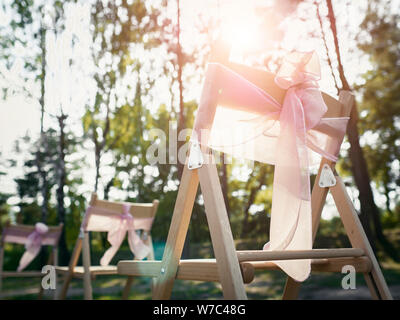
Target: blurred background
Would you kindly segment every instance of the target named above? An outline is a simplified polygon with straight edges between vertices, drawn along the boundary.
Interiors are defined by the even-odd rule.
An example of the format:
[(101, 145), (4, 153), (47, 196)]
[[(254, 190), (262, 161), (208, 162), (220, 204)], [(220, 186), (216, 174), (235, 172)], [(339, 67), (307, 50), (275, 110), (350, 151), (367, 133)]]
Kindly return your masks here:
[[(166, 149), (166, 159), (172, 159), (173, 132), (192, 127), (206, 65), (212, 48), (222, 40), (231, 47), (230, 60), (276, 72), (283, 56), (292, 50), (316, 50), (320, 58), (322, 73), (320, 89), (337, 98), (340, 89), (350, 90), (356, 95), (356, 101), (337, 168), (342, 176), (373, 248), (381, 263), (395, 299), (400, 294), (400, 1), (262, 0), (167, 0), (2, 0), (0, 7), (0, 228), (7, 223), (33, 224), (40, 221), (53, 226), (63, 221), (65, 227), (60, 242), (59, 263), (66, 266), (78, 234), (81, 220), (93, 191), (101, 198), (117, 201), (148, 202), (159, 198), (160, 204), (152, 231), (156, 249), (156, 258), (161, 259), (176, 197), (182, 165), (173, 163), (151, 165), (145, 156), (149, 146), (156, 144)], [(238, 249), (260, 249), (268, 239), (269, 221), (272, 194), (273, 166), (257, 163), (249, 163), (233, 159), (232, 163), (218, 165), (227, 210)], [(347, 293), (340, 287), (341, 275), (316, 274), (307, 280), (301, 292), (302, 298), (369, 298), (363, 278), (358, 278), (359, 289)], [(212, 252), (202, 198), (198, 195), (184, 251), (184, 258), (212, 257)], [(329, 197), (314, 247), (350, 246), (336, 209)], [(249, 299), (279, 298), (285, 279), (281, 273), (258, 273), (255, 282), (248, 286)], [(172, 298), (208, 299), (222, 296), (218, 284), (192, 284), (178, 281)], [(39, 281), (4, 279), (2, 298), (35, 298)], [(119, 299), (123, 276), (96, 280), (95, 298)], [(24, 247), (16, 245), (5, 245), (4, 270), (15, 270)], [(109, 246), (106, 235), (92, 234), (93, 264)], [(149, 299), (148, 280), (139, 278), (130, 298)], [(47, 261), (48, 252), (45, 247), (28, 269), (36, 270)], [(131, 258), (126, 242), (113, 262)], [(82, 298), (81, 284), (77, 282), (71, 298)], [(154, 139), (152, 129), (163, 129), (166, 137)]]

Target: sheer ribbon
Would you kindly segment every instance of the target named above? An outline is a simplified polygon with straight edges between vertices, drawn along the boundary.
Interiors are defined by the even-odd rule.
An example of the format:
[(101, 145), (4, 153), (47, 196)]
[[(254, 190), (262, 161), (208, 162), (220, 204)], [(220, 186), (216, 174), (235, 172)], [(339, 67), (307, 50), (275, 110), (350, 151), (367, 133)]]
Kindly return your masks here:
[(123, 204), (123, 214), (118, 214), (105, 209), (94, 206), (89, 206), (85, 215), (84, 222), (82, 226), (81, 231), (85, 230), (90, 231), (108, 231), (107, 239), (111, 246), (106, 251), (99, 262), (103, 266), (108, 265), (118, 250), (126, 236), (128, 233), (128, 243), (131, 251), (135, 256), (135, 258), (140, 260), (145, 258), (150, 252), (149, 246), (145, 245), (136, 231), (141, 229), (150, 230), (154, 218), (134, 218), (130, 213), (130, 204)]
[[(214, 63), (209, 65), (206, 76), (217, 79), (203, 93), (195, 123), (193, 139), (199, 139), (201, 144), (207, 145), (213, 149), (242, 158), (259, 161), (275, 165), (270, 228), (270, 241), (264, 245), (264, 250), (304, 250), (312, 248), (311, 198), (310, 189), (309, 167), (312, 163), (311, 150), (328, 159), (335, 161), (346, 129), (348, 118), (322, 118), (328, 109), (318, 88), (317, 82), (320, 78), (320, 69), (318, 57), (314, 52), (303, 53), (293, 52), (286, 57), (274, 79), (276, 84), (282, 89), (286, 90), (282, 105), (266, 92), (230, 69), (222, 65)], [(304, 281), (310, 274), (311, 260), (293, 260), (291, 261), (273, 261), (296, 281)], [(218, 107), (215, 111), (214, 121), (211, 122), (209, 102), (212, 98), (207, 94), (214, 95), (218, 89)]]
[(42, 223), (35, 223), (35, 229), (26, 239), (25, 248), (26, 250), (20, 260), (17, 270), (19, 272), (25, 269), (30, 263), (39, 253), (42, 245), (43, 239), (49, 230), (48, 226)]

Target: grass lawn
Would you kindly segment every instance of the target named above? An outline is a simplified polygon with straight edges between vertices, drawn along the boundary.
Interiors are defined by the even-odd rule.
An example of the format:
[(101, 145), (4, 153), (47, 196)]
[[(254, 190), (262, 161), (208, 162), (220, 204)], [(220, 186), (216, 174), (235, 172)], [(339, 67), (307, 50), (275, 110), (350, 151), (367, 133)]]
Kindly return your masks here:
[[(299, 299), (371, 299), (362, 274), (357, 275), (355, 290), (345, 290), (340, 286), (344, 274), (336, 273), (314, 273), (302, 284)], [(249, 299), (257, 300), (270, 299), (280, 299), (286, 279), (285, 274), (279, 271), (256, 271), (255, 277), (252, 283), (246, 285), (246, 291)], [(176, 280), (172, 294), (172, 299), (184, 300), (189, 299), (197, 300), (208, 299), (222, 299), (221, 286), (217, 283), (212, 283), (182, 280)], [(3, 289), (0, 295), (0, 299), (36, 299), (41, 279), (21, 278), (5, 278), (3, 282)], [(116, 275), (98, 277), (92, 282), (94, 298), (104, 300), (120, 299), (126, 277)], [(394, 298), (400, 300), (400, 264), (391, 262), (383, 257), (379, 257), (383, 270), (384, 275)], [(147, 300), (151, 299), (150, 278), (136, 278), (133, 285), (129, 299)], [(68, 299), (83, 299), (83, 282), (79, 279), (73, 279), (68, 294)], [(193, 257), (204, 257), (209, 258), (211, 254), (209, 243), (194, 248), (192, 252)], [(161, 260), (164, 249), (164, 245), (157, 243), (155, 247), (155, 255), (157, 260)], [(113, 259), (113, 264), (122, 259), (128, 259), (130, 252), (126, 250)], [(52, 299), (53, 293), (49, 290), (45, 292), (44, 299)], [(95, 262), (102, 254), (95, 254)], [(237, 244), (241, 250), (245, 248), (241, 244)], [(250, 245), (254, 248), (258, 246)]]
[[(303, 284), (300, 294), (300, 299), (369, 299), (370, 297), (362, 275), (357, 275), (356, 290), (345, 290), (341, 288), (342, 274), (322, 273), (314, 273)], [(259, 300), (266, 299), (280, 299), (285, 281), (285, 275), (278, 271), (258, 271), (253, 282), (245, 286), (249, 299)], [(184, 300), (188, 299), (201, 300), (222, 298), (222, 292), (219, 283), (176, 280), (172, 295), (172, 299)], [(5, 278), (3, 284), (2, 299), (36, 299), (39, 288), (40, 280), (27, 278)], [(104, 300), (121, 299), (121, 295), (124, 284), (125, 277), (119, 276), (104, 276), (96, 278), (93, 282), (94, 298)], [(384, 275), (395, 299), (400, 299), (400, 265), (393, 264), (384, 268)], [(129, 299), (147, 300), (151, 299), (151, 292), (150, 288), (151, 280), (147, 278), (136, 278)], [(83, 299), (83, 282), (79, 279), (73, 279), (67, 299)], [(51, 290), (45, 292), (44, 299), (53, 299)]]

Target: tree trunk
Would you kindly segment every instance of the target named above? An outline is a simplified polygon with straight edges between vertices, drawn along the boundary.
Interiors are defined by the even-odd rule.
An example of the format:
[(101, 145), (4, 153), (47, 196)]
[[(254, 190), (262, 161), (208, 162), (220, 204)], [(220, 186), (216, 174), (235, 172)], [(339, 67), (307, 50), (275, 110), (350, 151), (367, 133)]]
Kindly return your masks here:
[(66, 184), (66, 179), (65, 156), (66, 151), (65, 128), (65, 123), (66, 117), (63, 113), (58, 118), (60, 132), (59, 143), (59, 155), (57, 168), (58, 184), (56, 193), (57, 197), (57, 207), (58, 219), (59, 223), (63, 223), (64, 225), (60, 238), (59, 243), (60, 252), (59, 256), (60, 260), (60, 265), (67, 265), (69, 261), (69, 254), (66, 242), (65, 225), (65, 213), (64, 198), (65, 196), (64, 191), (64, 187)]
[[(45, 89), (46, 67), (46, 29), (41, 25), (40, 32), (40, 38), (41, 60), (41, 73), (40, 77), (41, 95), (39, 101), (41, 107), (40, 130), (40, 139), (36, 161), (36, 163), (41, 182), (40, 191), (42, 196), (41, 213), (41, 222), (46, 224), (48, 216), (49, 190), (47, 177), (47, 173), (43, 168), (46, 158), (48, 154), (48, 146), (47, 137), (44, 131), (44, 124), (45, 102)], [(39, 256), (39, 258), (41, 265), (45, 265), (47, 261), (46, 247), (42, 247)]]
[(246, 206), (244, 210), (244, 216), (243, 223), (242, 227), (241, 238), (245, 238), (247, 237), (249, 221), (249, 210), (255, 199), (256, 194), (259, 189), (257, 188), (252, 188), (250, 191), (250, 196), (249, 194), (248, 200)]
[(359, 137), (357, 125), (357, 108), (355, 103), (353, 107), (347, 129), (347, 134), (350, 145), (349, 154), (354, 181), (359, 191), (360, 211), (359, 216), (371, 245), (376, 253), (376, 246), (371, 227), (371, 218), (378, 209), (374, 202), (372, 191), (370, 184), (370, 180), (365, 159), (363, 155), (362, 149), (359, 143)]
[(101, 155), (101, 151), (96, 144), (95, 151), (95, 179), (94, 192), (97, 193), (98, 189), (98, 185), (100, 177), (100, 167)]
[[(244, 217), (242, 229), (242, 235), (241, 233), (242, 238), (245, 238), (249, 230), (248, 231), (249, 219), (249, 211), (251, 207), (255, 200), (257, 193), (260, 189), (264, 182), (265, 182), (267, 174), (267, 166), (263, 164), (260, 170), (256, 185), (250, 189), (250, 194), (245, 208), (244, 209)], [(248, 189), (248, 186), (246, 186), (246, 189)]]
[(40, 33), (41, 59), (41, 73), (40, 77), (41, 91), (41, 95), (39, 101), (41, 108), (40, 131), (40, 142), (38, 155), (37, 160), (37, 166), (39, 174), (41, 178), (41, 193), (42, 197), (41, 212), (41, 220), (43, 223), (47, 223), (48, 211), (49, 194), (47, 176), (46, 172), (43, 168), (43, 165), (48, 154), (48, 148), (47, 137), (44, 131), (44, 124), (45, 102), (45, 89), (46, 67), (46, 29), (41, 26)]

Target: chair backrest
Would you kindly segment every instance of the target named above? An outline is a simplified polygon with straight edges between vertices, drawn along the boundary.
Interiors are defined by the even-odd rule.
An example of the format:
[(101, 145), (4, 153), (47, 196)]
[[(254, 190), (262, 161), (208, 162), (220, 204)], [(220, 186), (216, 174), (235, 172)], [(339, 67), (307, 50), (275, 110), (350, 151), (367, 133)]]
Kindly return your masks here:
[[(258, 87), (262, 89), (275, 99), (278, 103), (282, 104), (286, 93), (286, 91), (278, 86), (275, 82), (275, 74), (263, 69), (251, 67), (241, 64), (229, 61), (230, 49), (229, 45), (221, 39), (218, 39), (213, 45), (209, 62), (215, 62), (223, 65), (234, 71)], [(328, 108), (325, 117), (345, 117), (350, 115), (350, 109), (335, 98), (326, 93), (322, 92), (323, 99)]]
[[(1, 246), (5, 243), (25, 244), (27, 239), (30, 234), (35, 231), (35, 225), (13, 224), (9, 224), (9, 225), (4, 226), (0, 244)], [(48, 232), (42, 236), (42, 244), (52, 246), (57, 247), (62, 232), (63, 224), (56, 226), (49, 226)]]
[[(237, 73), (258, 87), (262, 89), (274, 98), (278, 103), (282, 104), (286, 93), (286, 91), (278, 86), (274, 81), (275, 75), (268, 71), (228, 61), (216, 61), (221, 63)], [(348, 116), (345, 111), (342, 104), (338, 100), (326, 93), (322, 92), (322, 96), (326, 105), (327, 105), (328, 109), (324, 117), (333, 117)]]
[(149, 232), (151, 229), (155, 216), (158, 207), (159, 201), (154, 199), (152, 203), (141, 203), (119, 202), (114, 202), (106, 200), (100, 200), (94, 192), (91, 198), (90, 207), (86, 214), (83, 226), (85, 231), (91, 231), (106, 232), (108, 231), (112, 221), (124, 214), (124, 206), (129, 206), (129, 212), (134, 219), (133, 222), (136, 230), (143, 230)]
[[(28, 241), (29, 236), (36, 230), (36, 227), (32, 225), (16, 224), (8, 224), (3, 228), (3, 232), (1, 236), (0, 243), (0, 287), (1, 289), (2, 274), (4, 259), (3, 260), (4, 250), (4, 243), (11, 243), (25, 245)], [(53, 247), (52, 252), (49, 257), (48, 264), (52, 261), (53, 265), (58, 265), (58, 245), (63, 228), (63, 224), (59, 224), (58, 226), (49, 226), (46, 233), (41, 235), (41, 245), (49, 246)], [(18, 273), (21, 274), (21, 270), (28, 265), (35, 256), (26, 257), (27, 252), (25, 252), (22, 257), (20, 263), (21, 267), (21, 261), (24, 260), (24, 265)]]
[[(88, 233), (92, 231), (99, 232), (109, 232), (116, 225), (115, 222), (119, 221), (126, 212), (125, 211), (128, 205), (129, 209), (129, 213), (133, 218), (134, 230), (143, 230), (140, 236), (143, 242), (150, 247), (150, 255), (152, 258), (154, 254), (150, 232), (156, 213), (158, 207), (159, 201), (154, 199), (152, 203), (142, 203), (116, 202), (98, 199), (97, 194), (93, 193), (91, 198), (90, 205), (85, 215), (82, 225), (81, 233), (76, 245), (70, 262), (69, 269), (72, 271), (77, 264), (81, 249), (82, 250), (85, 273), (88, 271), (91, 264), (90, 259), (90, 249)], [(81, 247), (82, 241), (83, 239), (83, 244)], [(108, 250), (112, 248), (111, 246)]]

